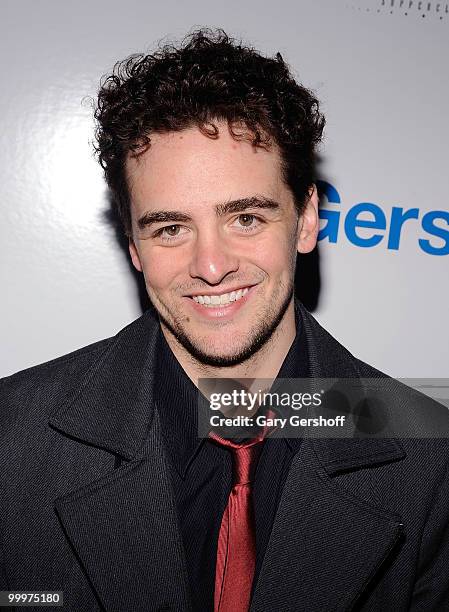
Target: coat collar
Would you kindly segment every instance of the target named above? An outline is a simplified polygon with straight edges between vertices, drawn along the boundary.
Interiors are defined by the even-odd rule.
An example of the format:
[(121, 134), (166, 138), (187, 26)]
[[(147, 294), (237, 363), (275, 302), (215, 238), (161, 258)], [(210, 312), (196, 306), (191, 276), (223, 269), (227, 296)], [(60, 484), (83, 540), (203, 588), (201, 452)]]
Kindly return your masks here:
[[(340, 472), (377, 465), (378, 464), (405, 458), (405, 451), (398, 440), (391, 438), (364, 438), (358, 437), (353, 428), (353, 437), (325, 438), (314, 440), (314, 446), (323, 467), (329, 475), (334, 475)], [(356, 360), (353, 355), (324, 329), (313, 318), (297, 300), (295, 306), (301, 313), (303, 319), (309, 358), (309, 365), (310, 377), (318, 379), (354, 379), (359, 380), (360, 374)], [(373, 377), (384, 376), (380, 373), (373, 370)]]
[[(67, 435), (111, 452), (129, 460), (136, 456), (147, 438), (154, 414), (153, 389), (157, 341), (160, 325), (155, 312), (151, 307), (138, 319), (119, 332), (112, 340), (108, 348), (92, 366), (83, 381), (72, 392), (67, 399), (49, 419), (49, 424)], [(358, 440), (356, 445), (353, 438), (327, 438), (315, 441), (315, 448), (323, 466), (329, 474), (365, 467), (392, 460), (402, 459), (405, 455), (402, 445), (395, 439)], [(301, 317), (308, 354), (310, 376), (314, 378), (358, 378), (359, 374), (354, 357), (316, 322), (297, 300), (294, 307)]]
[(159, 326), (154, 310), (150, 308), (138, 319), (127, 326), (114, 337), (105, 351), (91, 367), (84, 379), (72, 391), (66, 400), (52, 415), (48, 421), (51, 426), (69, 436), (89, 444), (102, 448), (129, 460), (135, 457), (147, 438), (154, 414), (153, 397), (153, 384), (156, 343)]

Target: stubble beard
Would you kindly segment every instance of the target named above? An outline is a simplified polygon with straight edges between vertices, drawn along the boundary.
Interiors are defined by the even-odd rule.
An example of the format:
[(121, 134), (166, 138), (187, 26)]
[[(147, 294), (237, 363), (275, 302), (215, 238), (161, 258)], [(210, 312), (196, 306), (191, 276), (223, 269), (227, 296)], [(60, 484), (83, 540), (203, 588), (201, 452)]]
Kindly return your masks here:
[[(165, 326), (179, 344), (197, 361), (204, 366), (217, 367), (229, 367), (241, 364), (251, 358), (263, 348), (269, 341), (280, 324), (289, 306), (293, 296), (294, 286), (293, 278), (286, 288), (284, 297), (276, 310), (271, 307), (260, 316), (256, 316), (259, 322), (257, 327), (253, 330), (246, 345), (238, 350), (235, 354), (226, 356), (214, 355), (206, 352), (196, 343), (190, 339), (179, 319), (173, 324), (161, 313), (160, 308), (156, 308), (161, 324)], [(282, 285), (280, 288), (282, 293)]]

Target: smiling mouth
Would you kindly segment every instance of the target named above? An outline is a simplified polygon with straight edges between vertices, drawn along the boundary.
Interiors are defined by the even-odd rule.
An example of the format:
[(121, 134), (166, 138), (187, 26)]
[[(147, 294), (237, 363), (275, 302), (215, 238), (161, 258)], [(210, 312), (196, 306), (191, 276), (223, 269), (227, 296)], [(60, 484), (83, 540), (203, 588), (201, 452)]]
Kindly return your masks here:
[(251, 286), (248, 286), (235, 291), (225, 293), (209, 295), (196, 295), (191, 297), (195, 302), (202, 305), (206, 307), (213, 308), (226, 305), (238, 301), (247, 294)]

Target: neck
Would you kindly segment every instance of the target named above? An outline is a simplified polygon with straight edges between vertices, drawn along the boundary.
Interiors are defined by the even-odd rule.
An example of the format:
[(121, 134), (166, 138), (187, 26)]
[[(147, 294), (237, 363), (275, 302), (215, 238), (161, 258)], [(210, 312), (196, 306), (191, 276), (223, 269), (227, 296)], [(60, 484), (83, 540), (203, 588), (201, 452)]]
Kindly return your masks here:
[(292, 299), (281, 321), (268, 341), (250, 358), (239, 364), (226, 367), (216, 367), (205, 365), (196, 360), (176, 339), (162, 324), (162, 330), (167, 342), (178, 361), (188, 376), (197, 387), (199, 378), (228, 378), (237, 379), (242, 378), (265, 379), (273, 381), (276, 377), (295, 338), (296, 330), (294, 303)]

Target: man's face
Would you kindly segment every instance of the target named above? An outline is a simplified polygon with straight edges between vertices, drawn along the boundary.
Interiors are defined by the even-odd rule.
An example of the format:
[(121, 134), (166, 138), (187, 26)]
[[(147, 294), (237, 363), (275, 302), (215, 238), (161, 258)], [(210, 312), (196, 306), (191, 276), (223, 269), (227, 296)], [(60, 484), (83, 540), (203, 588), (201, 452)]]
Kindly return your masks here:
[(151, 136), (151, 148), (137, 159), (127, 160), (127, 172), (131, 195), (132, 229), (130, 252), (134, 266), (144, 274), (148, 294), (160, 317), (164, 330), (202, 363), (218, 366), (232, 365), (244, 361), (268, 341), (291, 305), (297, 248), (304, 252), (313, 249), (316, 239), (316, 196), (315, 191), (304, 214), (298, 219), (292, 194), (281, 178), (280, 157), (276, 149), (255, 148), (246, 140), (234, 140), (225, 123), (218, 123), (219, 139), (211, 139), (195, 128)]

